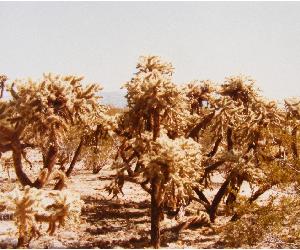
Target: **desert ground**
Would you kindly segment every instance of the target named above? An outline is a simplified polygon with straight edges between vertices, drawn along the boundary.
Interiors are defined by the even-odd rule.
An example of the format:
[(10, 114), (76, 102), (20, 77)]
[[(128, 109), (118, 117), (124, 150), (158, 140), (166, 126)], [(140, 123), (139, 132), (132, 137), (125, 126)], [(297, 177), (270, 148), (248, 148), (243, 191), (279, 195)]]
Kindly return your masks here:
[[(79, 164), (67, 184), (66, 188), (75, 193), (79, 193), (84, 203), (81, 213), (81, 223), (71, 227), (67, 225), (63, 228), (59, 228), (52, 236), (46, 234), (30, 242), (29, 248), (151, 248), (150, 241), (150, 195), (146, 192), (138, 185), (134, 183), (126, 182), (123, 191), (124, 195), (120, 195), (113, 199), (104, 188), (114, 179), (114, 174), (109, 165), (104, 166), (99, 173), (93, 175), (92, 170), (82, 169)], [(165, 217), (162, 223), (162, 248), (223, 248), (222, 242), (218, 234), (216, 229), (228, 221), (230, 217), (226, 217), (221, 206), (216, 221), (212, 227), (207, 227), (189, 228), (182, 231), (178, 234), (174, 233), (170, 228), (178, 223), (175, 218), (171, 218)], [(12, 220), (0, 220), (0, 248), (15, 248), (17, 243), (17, 228)], [(9, 173), (5, 171), (1, 171), (1, 191), (6, 192), (12, 190), (15, 186), (17, 181), (12, 170)], [(186, 219), (197, 214), (201, 210), (205, 211), (202, 206), (196, 202), (192, 202), (186, 209), (184, 217)], [(211, 198), (215, 193), (222, 180), (221, 176), (214, 176), (215, 188), (205, 194)], [(247, 185), (243, 185), (241, 193), (250, 193), (250, 189)], [(260, 199), (261, 203), (269, 194), (265, 194)], [(258, 247), (271, 247), (269, 245)], [(50, 184), (47, 188), (51, 189)]]

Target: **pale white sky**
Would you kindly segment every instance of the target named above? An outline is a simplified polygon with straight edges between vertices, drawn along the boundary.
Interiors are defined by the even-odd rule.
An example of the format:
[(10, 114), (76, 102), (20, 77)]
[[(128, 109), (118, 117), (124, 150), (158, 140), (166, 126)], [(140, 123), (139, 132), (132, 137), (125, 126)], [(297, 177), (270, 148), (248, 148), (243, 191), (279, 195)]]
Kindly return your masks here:
[(300, 2), (0, 2), (0, 72), (8, 75), (10, 79), (30, 77), (38, 78), (45, 72), (84, 75), (88, 81), (101, 83), (106, 91), (118, 90), (123, 83), (129, 80), (135, 71), (135, 66), (139, 56), (150, 54), (160, 55), (164, 59), (172, 62), (175, 67), (175, 83), (183, 83), (196, 79), (209, 79), (222, 82), (224, 77), (241, 73), (253, 76), (266, 97), (280, 99), (290, 96), (300, 96)]

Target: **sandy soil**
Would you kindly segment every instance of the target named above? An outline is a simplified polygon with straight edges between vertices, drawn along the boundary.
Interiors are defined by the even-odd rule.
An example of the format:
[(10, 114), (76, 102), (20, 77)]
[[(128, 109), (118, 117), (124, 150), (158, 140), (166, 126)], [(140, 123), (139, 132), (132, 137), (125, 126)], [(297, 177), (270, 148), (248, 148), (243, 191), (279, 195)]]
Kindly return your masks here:
[[(105, 186), (111, 182), (113, 173), (105, 166), (98, 174), (92, 174), (90, 170), (75, 170), (70, 180), (68, 181), (67, 188), (75, 192), (79, 192), (84, 203), (82, 210), (82, 222), (74, 228), (61, 228), (57, 230), (53, 236), (44, 235), (37, 239), (31, 241), (30, 248), (149, 248), (150, 234), (150, 196), (139, 186), (135, 184), (127, 182), (124, 187), (124, 196), (120, 195), (119, 197), (112, 200), (104, 189)], [(178, 236), (170, 232), (166, 231), (162, 236), (162, 248), (222, 248), (219, 242), (219, 237), (211, 228), (205, 227), (194, 229), (183, 230)], [(0, 221), (0, 248), (15, 247), (17, 242), (16, 232), (16, 228), (13, 221)], [(1, 191), (9, 190), (13, 187), (15, 179), (12, 173), (10, 182), (6, 173), (2, 173), (1, 180)], [(186, 217), (196, 215), (197, 210), (202, 208), (197, 202), (190, 204), (186, 212)], [(162, 224), (162, 228), (167, 228), (177, 224), (177, 220), (165, 218)], [(219, 215), (216, 220), (215, 227), (225, 222), (229, 219), (224, 217), (221, 210)], [(242, 192), (246, 193), (250, 190), (248, 186), (244, 184)], [(217, 189), (205, 194), (211, 197), (217, 190)], [(221, 182), (221, 178), (217, 175), (215, 181)]]

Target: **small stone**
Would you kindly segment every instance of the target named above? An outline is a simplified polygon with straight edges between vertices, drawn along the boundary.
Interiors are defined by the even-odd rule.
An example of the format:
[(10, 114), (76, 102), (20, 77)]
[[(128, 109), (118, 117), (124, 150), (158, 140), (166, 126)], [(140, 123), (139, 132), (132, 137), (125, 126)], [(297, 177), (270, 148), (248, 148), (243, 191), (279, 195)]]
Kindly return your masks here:
[(53, 249), (57, 249), (66, 248), (63, 244), (63, 243), (57, 240), (53, 240), (48, 246), (48, 248)]
[(64, 231), (66, 232), (61, 232), (60, 234), (60, 238), (75, 239), (78, 237), (76, 233), (71, 231)]

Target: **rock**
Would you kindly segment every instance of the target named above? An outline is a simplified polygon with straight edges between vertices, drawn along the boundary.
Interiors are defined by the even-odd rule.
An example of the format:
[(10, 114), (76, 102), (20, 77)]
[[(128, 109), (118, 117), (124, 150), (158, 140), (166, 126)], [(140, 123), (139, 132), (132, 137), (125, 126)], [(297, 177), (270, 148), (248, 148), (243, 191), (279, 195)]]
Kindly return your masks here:
[(27, 246), (31, 249), (40, 249), (44, 248), (41, 244), (40, 242), (33, 240), (29, 243), (29, 246)]
[(167, 244), (168, 248), (174, 249), (179, 248), (178, 244), (174, 243), (169, 243)]
[(66, 247), (62, 242), (52, 238), (53, 239), (49, 239), (47, 236), (47, 239), (43, 238), (44, 239), (38, 239), (40, 240), (30, 242), (29, 247), (30, 249), (34, 248), (35, 249), (46, 249), (44, 248), (53, 249), (59, 249), (66, 248)]
[(65, 244), (64, 246), (62, 242), (54, 239), (55, 240), (53, 240), (48, 244), (48, 248), (53, 249), (57, 249), (66, 248)]
[(76, 232), (68, 231), (64, 231), (60, 233), (60, 237), (61, 239), (63, 238), (70, 239), (74, 239), (78, 238), (78, 234), (74, 233)]

